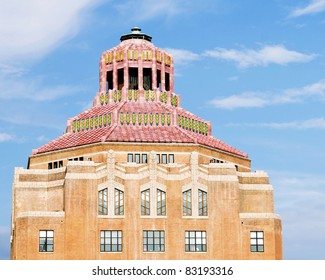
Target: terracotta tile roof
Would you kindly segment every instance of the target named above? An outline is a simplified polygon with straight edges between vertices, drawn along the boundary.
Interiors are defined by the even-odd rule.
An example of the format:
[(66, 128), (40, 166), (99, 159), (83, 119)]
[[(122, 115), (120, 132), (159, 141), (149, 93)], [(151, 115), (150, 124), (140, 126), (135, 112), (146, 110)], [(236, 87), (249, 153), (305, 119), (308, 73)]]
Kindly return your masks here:
[(158, 101), (154, 102), (130, 102), (124, 101), (109, 105), (97, 106), (76, 116), (73, 120), (80, 120), (110, 113), (117, 116), (113, 119), (111, 124), (104, 126), (104, 124), (98, 125), (88, 130), (84, 128), (74, 132), (71, 131), (33, 151), (33, 155), (51, 151), (58, 150), (100, 142), (132, 142), (155, 143), (195, 143), (203, 145), (247, 158), (247, 154), (242, 152), (214, 137), (209, 134), (205, 135), (180, 127), (174, 119), (170, 125), (160, 123), (157, 125), (154, 121), (152, 126), (148, 121), (147, 125), (132, 124), (120, 123), (118, 116), (121, 113), (137, 113), (170, 114), (176, 116), (180, 115), (196, 121), (207, 123), (205, 120), (181, 108), (171, 106)]

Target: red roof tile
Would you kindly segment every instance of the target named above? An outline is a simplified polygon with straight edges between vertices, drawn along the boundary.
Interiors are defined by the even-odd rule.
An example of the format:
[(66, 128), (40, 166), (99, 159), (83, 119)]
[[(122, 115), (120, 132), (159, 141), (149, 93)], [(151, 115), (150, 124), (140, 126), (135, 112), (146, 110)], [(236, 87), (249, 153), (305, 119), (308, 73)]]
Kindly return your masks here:
[[(153, 125), (149, 125), (149, 117), (147, 125), (137, 125), (133, 125), (131, 120), (129, 125), (120, 123), (119, 119), (112, 121), (111, 125), (80, 131), (66, 133), (60, 137), (44, 145), (33, 152), (34, 154), (38, 154), (51, 151), (58, 150), (100, 142), (136, 142), (159, 143), (196, 143), (237, 155), (248, 158), (247, 154), (240, 151), (210, 135), (204, 135), (178, 127), (177, 123), (171, 123), (168, 127), (167, 123), (156, 125), (154, 118)], [(187, 118), (206, 123), (206, 121), (199, 117), (183, 109), (170, 106), (159, 101), (153, 102), (141, 102), (122, 102), (111, 105), (106, 105), (94, 107), (76, 116), (73, 120), (78, 120), (115, 112), (116, 114), (121, 113), (152, 113), (167, 114), (176, 112), (177, 115), (181, 115)]]

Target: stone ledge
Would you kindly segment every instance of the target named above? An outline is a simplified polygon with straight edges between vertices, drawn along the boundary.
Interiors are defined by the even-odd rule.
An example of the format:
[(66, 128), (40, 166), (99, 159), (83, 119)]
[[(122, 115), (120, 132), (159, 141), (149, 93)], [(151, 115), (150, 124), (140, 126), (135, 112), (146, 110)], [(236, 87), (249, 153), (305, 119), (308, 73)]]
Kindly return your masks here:
[(17, 218), (30, 217), (63, 217), (65, 216), (65, 212), (60, 211), (56, 212), (37, 211), (36, 211), (30, 211), (26, 212), (22, 212), (18, 214), (17, 213)]
[(279, 214), (271, 213), (240, 213), (240, 218), (243, 219), (281, 219)]
[(254, 190), (261, 191), (272, 191), (274, 190), (272, 186), (273, 185), (267, 184), (239, 184), (239, 189), (242, 190), (248, 190), (256, 191)]

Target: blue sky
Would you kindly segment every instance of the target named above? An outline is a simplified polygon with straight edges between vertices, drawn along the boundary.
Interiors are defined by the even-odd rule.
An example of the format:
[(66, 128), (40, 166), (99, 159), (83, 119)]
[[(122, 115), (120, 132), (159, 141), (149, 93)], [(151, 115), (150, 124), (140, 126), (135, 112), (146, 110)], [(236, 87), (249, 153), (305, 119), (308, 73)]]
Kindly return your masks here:
[(283, 224), (284, 255), (286, 259), (325, 259), (325, 176), (324, 172), (325, 152), (323, 145), (325, 141), (325, 0), (248, 0), (162, 0), (158, 1), (142, 0), (105, 0), (58, 0), (36, 1), (0, 0), (0, 212), (0, 259), (9, 259), (9, 234), (11, 210), (11, 195), (14, 167), (19, 166), (26, 168), (28, 157), (34, 149), (61, 135), (65, 130), (67, 118), (72, 117), (90, 107), (93, 98), (98, 88), (98, 63), (102, 52), (119, 44), (119, 38), (135, 26), (141, 27), (143, 32), (152, 36), (154, 44), (169, 51), (175, 57), (175, 93), (182, 95), (182, 107), (212, 122), (214, 136), (247, 153), (252, 160), (252, 170), (267, 170), (275, 192), (275, 211), (281, 215)]

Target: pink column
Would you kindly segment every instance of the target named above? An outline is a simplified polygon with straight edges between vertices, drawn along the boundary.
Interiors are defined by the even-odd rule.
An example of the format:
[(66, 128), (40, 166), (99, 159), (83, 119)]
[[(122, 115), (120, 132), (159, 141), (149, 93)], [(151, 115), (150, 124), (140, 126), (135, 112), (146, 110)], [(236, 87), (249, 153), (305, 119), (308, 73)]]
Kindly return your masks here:
[(114, 51), (113, 64), (113, 89), (116, 90), (118, 89), (118, 73), (117, 68), (116, 55), (116, 51)]
[(106, 90), (106, 69), (105, 58), (105, 54), (103, 54), (101, 60), (99, 64), (100, 71), (99, 72), (99, 91), (101, 92), (105, 92)]
[(170, 66), (170, 92), (174, 92), (174, 65), (173, 60)]
[(143, 90), (143, 72), (142, 55), (142, 51), (141, 49), (141, 53), (139, 49), (138, 67), (138, 86), (139, 90)]
[(165, 64), (164, 57), (165, 53), (163, 52), (162, 53), (161, 71), (161, 91), (165, 91)]
[(152, 88), (154, 91), (157, 87), (157, 67), (156, 56), (156, 52), (154, 48), (152, 51), (153, 52), (152, 55)]

